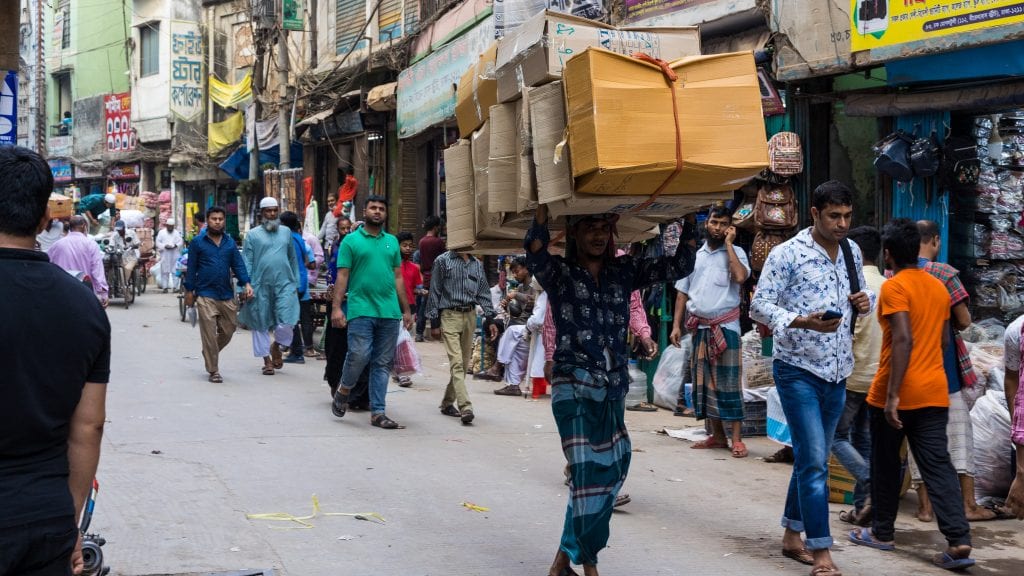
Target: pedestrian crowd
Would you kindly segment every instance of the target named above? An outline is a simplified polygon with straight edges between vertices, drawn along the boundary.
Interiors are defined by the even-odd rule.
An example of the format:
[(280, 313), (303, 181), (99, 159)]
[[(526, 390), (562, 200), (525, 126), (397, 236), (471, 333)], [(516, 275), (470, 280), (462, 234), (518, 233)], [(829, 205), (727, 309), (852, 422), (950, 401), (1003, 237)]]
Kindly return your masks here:
[[(196, 311), (208, 381), (222, 383), (218, 356), (243, 324), (266, 377), (309, 358), (322, 358), (334, 417), (347, 418), (352, 410), (369, 410), (369, 424), (385, 430), (405, 428), (387, 413), (387, 387), (393, 378), (402, 387), (413, 383), (397, 366), (404, 350), (428, 339), (444, 344), (450, 375), (438, 411), (469, 426), (477, 417), (466, 383), (467, 376), (499, 382), (493, 394), (512, 397), (548, 395), (562, 445), (569, 496), (562, 531), (550, 575), (597, 574), (598, 554), (608, 543), (612, 510), (630, 499), (623, 491), (633, 451), (625, 420), (631, 357), (651, 359), (658, 355), (640, 292), (659, 284), (674, 284), (676, 295), (669, 341), (692, 349), (685, 379), (693, 385), (689, 402), (681, 385), (676, 413), (709, 420), (710, 435), (691, 448), (728, 451), (736, 459), (749, 455), (741, 433), (744, 413), (740, 327), (742, 291), (752, 272), (727, 206), (712, 206), (700, 232), (692, 216), (677, 222), (675, 248), (652, 255), (617, 246), (617, 214), (567, 217), (562, 254), (554, 253), (547, 209), (541, 205), (524, 237), (522, 250), (496, 278), (480, 257), (446, 248), (438, 217), (427, 217), (419, 243), (411, 232), (387, 233), (388, 204), (384, 197), (368, 195), (357, 220), (352, 206), (356, 184), (349, 171), (318, 236), (305, 231), (302, 219), (269, 196), (258, 201), (259, 218), (239, 247), (226, 230), (226, 210), (216, 205), (205, 210), (205, 226), (188, 245), (183, 299)], [(954, 268), (937, 262), (940, 235), (935, 223), (895, 219), (879, 229), (852, 226), (853, 198), (847, 186), (832, 180), (814, 189), (810, 211), (813, 224), (770, 251), (756, 286), (748, 315), (774, 334), (773, 377), (792, 437), (793, 468), (781, 520), (783, 555), (812, 567), (811, 576), (841, 575), (831, 555), (827, 476), (832, 452), (856, 480), (854, 507), (840, 518), (854, 525), (846, 540), (882, 551), (893, 550), (906, 442), (922, 520), (935, 517), (948, 545), (932, 561), (945, 569), (961, 569), (973, 565), (970, 523), (1007, 513), (1024, 519), (1024, 473), (1014, 480), (1007, 503), (1009, 512), (986, 509), (975, 503), (970, 418), (960, 392), (973, 378), (959, 333), (971, 323), (966, 293)], [(105, 314), (102, 256), (87, 232), (113, 204), (109, 198), (90, 199), (66, 225), (50, 220), (45, 206), (53, 180), (44, 160), (24, 149), (0, 147), (0, 274), (18, 281), (1, 283), (8, 365), (20, 364), (13, 384), (19, 391), (0, 404), (0, 502), (10, 503), (0, 515), (0, 574), (19, 570), (29, 562), (81, 566), (76, 527), (97, 465), (110, 360), (110, 327)], [(1024, 446), (1024, 401), (1016, 399), (1023, 316), (1007, 330), (1007, 398), (1013, 418), (1012, 443)], [(176, 263), (185, 244), (171, 219), (155, 240), (164, 260)], [(314, 339), (314, 293), (326, 284), (323, 344)], [(42, 340), (68, 351), (57, 367), (30, 348)], [(111, 241), (128, 253), (138, 245), (115, 218)], [(90, 274), (93, 293), (56, 268), (46, 261)], [(50, 310), (64, 328), (55, 336), (37, 316), (34, 310)], [(34, 305), (46, 299), (63, 302), (60, 307)], [(56, 549), (34, 545), (64, 538)], [(642, 402), (627, 409), (650, 409)]]

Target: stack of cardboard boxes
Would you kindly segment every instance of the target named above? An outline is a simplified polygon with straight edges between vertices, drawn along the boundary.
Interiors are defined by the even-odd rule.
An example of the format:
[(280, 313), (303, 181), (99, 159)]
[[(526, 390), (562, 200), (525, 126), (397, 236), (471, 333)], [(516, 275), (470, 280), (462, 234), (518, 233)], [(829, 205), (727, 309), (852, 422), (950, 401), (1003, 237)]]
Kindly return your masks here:
[[(732, 192), (767, 166), (768, 158), (760, 95), (753, 56), (750, 52), (701, 57), (698, 28), (624, 29), (553, 12), (542, 12), (485, 51), (458, 84), (456, 114), (462, 140), (445, 152), (448, 247), (477, 251), (522, 251), (522, 236), (538, 203), (547, 204), (556, 224), (571, 214), (620, 212), (619, 234), (624, 242), (657, 234), (655, 223), (676, 218), (711, 202), (732, 197)], [(637, 52), (670, 62), (679, 79), (673, 92), (661, 68), (632, 57)], [(654, 192), (681, 167), (663, 193), (652, 199)], [(672, 102), (675, 93), (678, 123)], [(683, 147), (678, 163), (677, 144)]]

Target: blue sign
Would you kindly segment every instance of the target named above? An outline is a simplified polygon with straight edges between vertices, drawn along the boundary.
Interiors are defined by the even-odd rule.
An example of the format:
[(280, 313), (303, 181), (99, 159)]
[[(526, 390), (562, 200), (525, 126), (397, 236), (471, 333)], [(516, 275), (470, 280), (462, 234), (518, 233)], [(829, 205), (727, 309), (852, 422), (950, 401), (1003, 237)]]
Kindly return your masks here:
[(16, 71), (8, 71), (4, 81), (0, 87), (0, 145), (17, 145), (17, 98), (18, 76)]

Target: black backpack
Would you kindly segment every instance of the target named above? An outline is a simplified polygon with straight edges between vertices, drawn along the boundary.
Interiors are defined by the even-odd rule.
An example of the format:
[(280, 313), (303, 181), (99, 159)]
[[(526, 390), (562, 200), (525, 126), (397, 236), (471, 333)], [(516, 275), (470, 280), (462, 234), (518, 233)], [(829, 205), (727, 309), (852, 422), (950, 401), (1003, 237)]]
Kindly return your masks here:
[(910, 182), (915, 175), (910, 163), (910, 147), (915, 140), (901, 129), (882, 139), (873, 147), (877, 155), (874, 165), (878, 170), (901, 182)]
[(939, 172), (941, 157), (942, 155), (940, 146), (937, 138), (937, 134), (933, 131), (929, 137), (917, 138), (912, 144), (910, 148), (910, 162), (915, 176), (925, 178), (933, 176)]
[(959, 189), (971, 187), (977, 184), (980, 174), (981, 165), (975, 141), (965, 137), (951, 136), (946, 139), (943, 149), (942, 170), (943, 182), (949, 189)]

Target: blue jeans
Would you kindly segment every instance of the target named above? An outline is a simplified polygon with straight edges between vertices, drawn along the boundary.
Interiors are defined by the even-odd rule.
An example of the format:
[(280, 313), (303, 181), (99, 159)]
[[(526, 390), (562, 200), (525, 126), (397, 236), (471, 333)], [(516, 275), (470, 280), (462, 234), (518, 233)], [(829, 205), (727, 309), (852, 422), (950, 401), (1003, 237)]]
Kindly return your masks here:
[(385, 399), (396, 347), (399, 330), (400, 320), (366, 317), (350, 319), (347, 326), (348, 338), (348, 349), (343, 370), (341, 387), (348, 391), (354, 387), (366, 365), (370, 363), (369, 380), (371, 415), (384, 414), (386, 405)]
[(809, 372), (776, 359), (773, 364), (773, 373), (781, 403), (792, 435), (794, 458), (794, 464), (781, 525), (785, 528), (798, 532), (805, 532), (806, 547), (810, 550), (828, 549), (833, 543), (829, 528), (827, 474), (827, 463), (837, 424), (845, 404), (845, 381), (829, 382)]
[(837, 426), (831, 451), (856, 480), (856, 486), (854, 492), (854, 505), (857, 512), (862, 509), (870, 492), (870, 470), (871, 448), (870, 420), (866, 400), (866, 393), (847, 390), (844, 409)]

